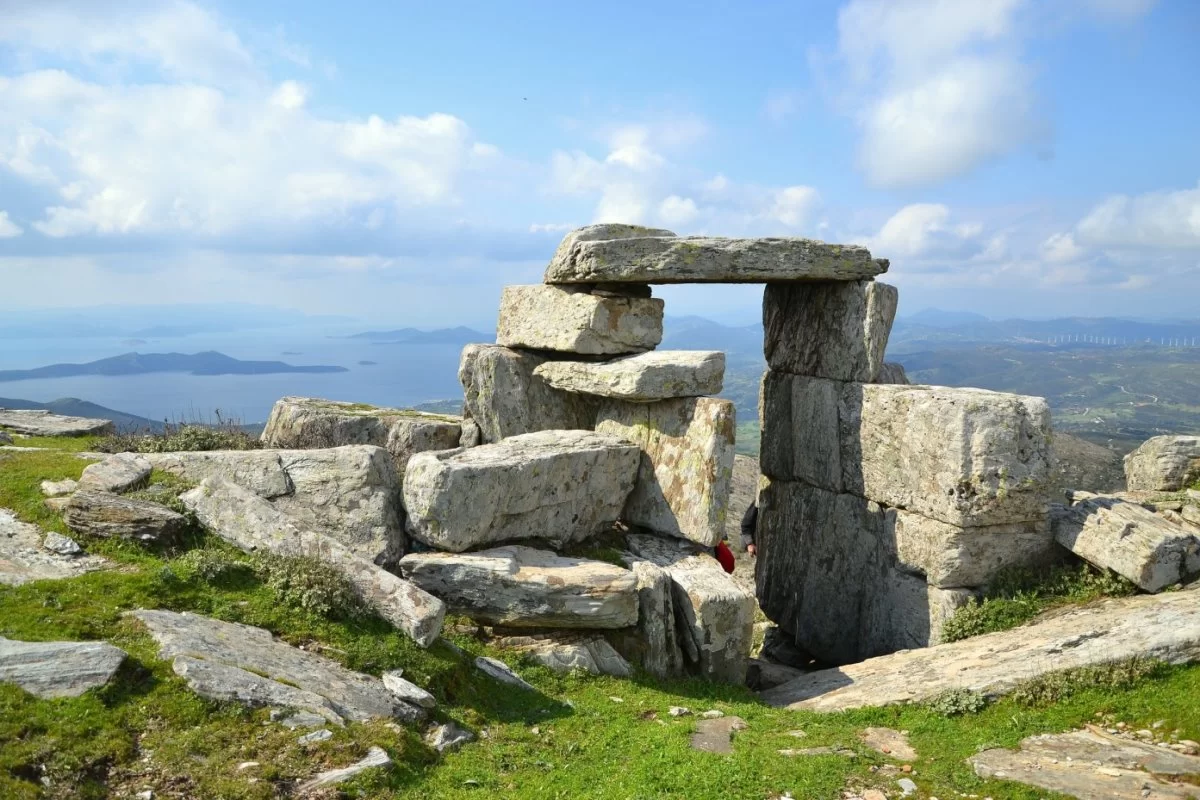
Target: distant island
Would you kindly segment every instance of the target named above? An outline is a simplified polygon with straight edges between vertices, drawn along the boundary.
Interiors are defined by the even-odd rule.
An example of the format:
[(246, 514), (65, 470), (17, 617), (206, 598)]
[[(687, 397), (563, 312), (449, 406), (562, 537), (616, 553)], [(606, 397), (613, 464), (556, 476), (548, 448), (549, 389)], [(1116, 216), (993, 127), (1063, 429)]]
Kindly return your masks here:
[(198, 376), (237, 375), (254, 375), (288, 373), (326, 373), (347, 372), (346, 367), (323, 365), (300, 366), (278, 361), (244, 361), (213, 351), (190, 354), (177, 353), (155, 354), (130, 353), (81, 364), (66, 363), (25, 370), (0, 370), (0, 382), (7, 382), (34, 379), (85, 376), (91, 375), (118, 376), (166, 372), (182, 372)]
[(458, 327), (425, 331), (413, 328), (405, 328), (387, 331), (369, 331), (338, 338), (363, 339), (376, 344), (453, 344), (458, 345), (491, 340), (493, 336), (462, 326)]
[(370, 360), (361, 360), (356, 363), (362, 366), (372, 366), (377, 365), (378, 362)]

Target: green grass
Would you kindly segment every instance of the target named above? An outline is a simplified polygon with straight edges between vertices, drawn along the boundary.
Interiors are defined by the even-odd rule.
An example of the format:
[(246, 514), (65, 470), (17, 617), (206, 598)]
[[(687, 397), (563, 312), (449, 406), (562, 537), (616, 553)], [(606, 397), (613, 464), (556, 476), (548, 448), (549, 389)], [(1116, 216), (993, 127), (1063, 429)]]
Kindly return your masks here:
[(980, 601), (973, 600), (954, 614), (943, 626), (943, 640), (949, 642), (981, 634), (1010, 629), (1031, 620), (1043, 612), (1062, 605), (1087, 603), (1103, 597), (1127, 596), (1136, 592), (1136, 586), (1120, 576), (1095, 569), (1088, 564), (1072, 563), (1056, 565), (1044, 570), (1009, 570), (999, 574)]
[[(1182, 738), (1200, 738), (1200, 706), (1179, 699), (1200, 696), (1200, 667), (1115, 668), (1087, 679), (1061, 675), (976, 712), (947, 716), (934, 706), (893, 707), (824, 715), (767, 708), (745, 689), (699, 682), (561, 676), (490, 650), (466, 635), (452, 638), (466, 658), (442, 642), (424, 651), (376, 617), (344, 614), (333, 617), (286, 602), (250, 558), (209, 537), (198, 536), (178, 551), (161, 551), (83, 540), (117, 562), (115, 568), (63, 581), (0, 589), (0, 635), (24, 640), (109, 640), (131, 655), (111, 685), (74, 699), (38, 700), (13, 687), (0, 685), (0, 798), (128, 796), (149, 787), (159, 796), (262, 798), (289, 796), (298, 782), (323, 769), (345, 766), (378, 744), (397, 761), (394, 771), (373, 773), (342, 788), (350, 797), (697, 798), (839, 797), (842, 787), (878, 787), (895, 794), (895, 778), (873, 770), (890, 762), (860, 744), (857, 733), (870, 724), (906, 730), (921, 756), (912, 775), (925, 796), (956, 797), (960, 792), (1004, 800), (1043, 798), (1046, 793), (976, 777), (964, 758), (985, 747), (1014, 746), (1026, 735), (1075, 728), (1101, 715), (1144, 728), (1161, 719)], [(347, 725), (326, 742), (302, 747), (299, 734), (267, 722), (267, 712), (201, 700), (160, 660), (149, 637), (121, 612), (141, 606), (187, 610), (267, 628), (286, 640), (373, 675), (394, 667), (438, 696), (440, 719), (453, 718), (482, 736), (460, 752), (440, 758), (422, 743), (417, 731), (381, 723)], [(44, 478), (77, 477), (85, 462), (57, 452), (0, 455), (0, 505), (48, 528), (60, 529), (61, 522), (41, 505), (37, 484)], [(751, 726), (736, 735), (732, 757), (696, 752), (687, 747), (696, 717), (670, 718), (666, 712), (673, 705), (740, 715)], [(499, 686), (470, 669), (470, 657), (485, 652), (509, 659), (539, 691), (530, 693)], [(850, 748), (859, 755), (787, 758), (778, 749), (827, 745)], [(238, 765), (252, 760), (261, 765), (239, 771)], [(803, 741), (788, 733), (803, 730)]]

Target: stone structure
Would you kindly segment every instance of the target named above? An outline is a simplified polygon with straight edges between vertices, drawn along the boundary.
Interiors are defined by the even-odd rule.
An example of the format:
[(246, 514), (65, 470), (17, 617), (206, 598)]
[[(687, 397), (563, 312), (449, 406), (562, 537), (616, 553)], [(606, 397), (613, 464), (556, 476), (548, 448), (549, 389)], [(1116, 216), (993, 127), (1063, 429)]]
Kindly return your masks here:
[(1200, 481), (1200, 436), (1159, 436), (1151, 438), (1125, 457), (1124, 462), (1128, 491), (1181, 491)]

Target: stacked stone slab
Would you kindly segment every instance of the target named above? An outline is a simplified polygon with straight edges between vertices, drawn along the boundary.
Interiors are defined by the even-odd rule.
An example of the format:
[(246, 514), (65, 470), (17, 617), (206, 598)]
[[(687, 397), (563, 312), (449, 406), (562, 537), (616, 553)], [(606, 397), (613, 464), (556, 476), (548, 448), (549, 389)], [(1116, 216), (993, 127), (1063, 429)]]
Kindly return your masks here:
[(768, 364), (761, 391), (761, 470), (770, 481), (760, 493), (757, 588), (763, 611), (817, 658), (839, 665), (898, 650), (937, 644), (943, 622), (1001, 569), (1045, 560), (1054, 548), (1047, 518), (1047, 488), (1051, 469), (1049, 410), (1043, 399), (975, 390), (910, 385), (893, 369), (884, 369), (883, 356), (898, 300), (895, 288), (869, 280), (769, 283), (764, 296), (764, 348)]

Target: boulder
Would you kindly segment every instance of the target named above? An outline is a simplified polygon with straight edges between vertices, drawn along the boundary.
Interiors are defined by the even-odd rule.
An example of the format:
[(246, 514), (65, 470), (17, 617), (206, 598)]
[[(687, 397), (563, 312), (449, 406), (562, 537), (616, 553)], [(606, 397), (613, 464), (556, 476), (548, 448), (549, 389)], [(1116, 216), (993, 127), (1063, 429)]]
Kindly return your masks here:
[(381, 679), (387, 689), (400, 699), (410, 704), (424, 708), (431, 709), (436, 707), (436, 699), (432, 694), (413, 683), (402, 677), (402, 669), (382, 672)]
[[(324, 657), (298, 649), (273, 638), (269, 631), (244, 624), (225, 622), (195, 614), (143, 609), (126, 613), (144, 624), (159, 647), (159, 658), (174, 660), (176, 673), (198, 671), (188, 678), (198, 693), (221, 700), (240, 699), (249, 702), (287, 706), (342, 720), (362, 722), (377, 719), (396, 718), (411, 722), (421, 716), (421, 711), (394, 697), (378, 678), (352, 671)], [(243, 692), (236, 684), (236, 680), (260, 687), (265, 679), (281, 686), (276, 692), (293, 689), (321, 698), (321, 703), (308, 704), (297, 700), (283, 701)]]
[(612, 629), (633, 626), (638, 620), (637, 580), (632, 572), (607, 563), (563, 556), (523, 546), (510, 546), (469, 553), (410, 553), (400, 560), (400, 570), (404, 577), (431, 594), (440, 598), (454, 611), (486, 623), (517, 627), (543, 627)]
[(647, 402), (680, 397), (692, 397), (718, 394), (722, 391), (726, 357), (721, 351), (654, 351), (603, 362), (549, 361), (536, 368), (534, 374), (555, 388), (568, 392), (587, 394), (635, 402)]
[(733, 466), (736, 429), (735, 407), (731, 401), (713, 398), (681, 398), (651, 403), (607, 402), (600, 407), (595, 430), (635, 443), (641, 450), (637, 479), (622, 512), (622, 520), (668, 535), (687, 539), (709, 547), (716, 545), (724, 535)]
[(1181, 491), (1200, 481), (1200, 436), (1186, 436), (1159, 436), (1151, 438), (1125, 457), (1124, 464), (1128, 491)]
[(188, 522), (185, 517), (157, 503), (89, 490), (81, 490), (72, 495), (65, 508), (63, 518), (68, 527), (76, 533), (105, 538), (113, 537), (153, 542), (174, 540), (188, 528)]
[(768, 285), (764, 294), (763, 308), (765, 356), (770, 369), (795, 374), (844, 381), (871, 382), (878, 378), (898, 301), (898, 293), (894, 287), (872, 281), (820, 282)]
[(521, 653), (557, 673), (565, 673), (578, 669), (594, 675), (607, 675), (617, 677), (630, 677), (633, 673), (631, 665), (603, 638), (596, 636), (563, 637), (542, 635), (538, 636), (508, 636), (493, 640), (494, 645)]
[(635, 353), (653, 349), (662, 339), (663, 300), (659, 299), (598, 296), (579, 289), (540, 285), (505, 287), (502, 294), (497, 332), (497, 343), (506, 346), (592, 355), (610, 355)]
[(1176, 665), (1200, 660), (1200, 606), (1189, 591), (1108, 600), (1073, 609), (1029, 625), (928, 648), (891, 654), (844, 666), (812, 672), (759, 695), (770, 706), (832, 713), (854, 708), (927, 701), (951, 690), (965, 689), (992, 696), (1004, 695), (1020, 684), (1050, 672), (1122, 661), (1132, 658), (1159, 659)]
[(303, 525), (251, 491), (219, 478), (210, 478), (196, 488), (180, 496), (181, 500), (207, 528), (220, 537), (249, 552), (262, 551), (288, 556), (309, 555), (326, 561), (339, 569), (361, 599), (384, 619), (410, 636), (419, 646), (428, 647), (440, 634), (446, 608), (441, 601), (351, 550), (330, 536), (307, 529)]
[(352, 403), (300, 397), (284, 397), (276, 402), (260, 439), (266, 447), (303, 449), (330, 448), (353, 444), (364, 444), (382, 447), (391, 454), (398, 479), (402, 481), (408, 458), (418, 452), (456, 448), (462, 435), (462, 417)]
[(451, 721), (446, 723), (436, 725), (425, 735), (425, 743), (439, 753), (452, 752), (456, 750), (464, 744), (474, 740), (475, 735)]
[(37, 698), (47, 699), (78, 696), (90, 689), (105, 685), (110, 681), (126, 658), (126, 652), (105, 642), (23, 642), (0, 637), (0, 683), (14, 683)]
[(394, 564), (403, 553), (403, 517), (398, 480), (390, 453), (380, 447), (369, 445), (350, 445), (331, 448), (303, 450), (261, 450), (164, 453), (147, 455), (154, 467), (198, 483), (210, 478), (222, 478), (270, 500), (280, 509), (308, 528), (328, 535), (358, 555), (381, 565)]
[(1188, 800), (1197, 796), (1195, 784), (1169, 782), (1157, 776), (1200, 776), (1200, 758), (1183, 754), (1150, 743), (1109, 735), (1090, 725), (1086, 730), (1032, 736), (1022, 740), (1018, 751), (996, 748), (983, 751), (967, 758), (977, 775), (983, 778), (1018, 782), (1057, 794), (1090, 800), (1105, 800), (1118, 797), (1157, 800)]
[(118, 453), (86, 467), (78, 483), (78, 488), (103, 492), (122, 493), (141, 486), (148, 480), (152, 467), (150, 461), (140, 454), (132, 453)]
[(636, 478), (641, 453), (636, 446), (614, 436), (585, 431), (544, 431), (510, 437), (500, 442), (463, 450), (420, 453), (410, 460), (403, 492), (411, 535), (434, 548), (456, 552), (492, 543), (522, 539), (541, 539), (557, 545), (579, 541), (610, 527), (618, 518)]
[(544, 282), (549, 284), (604, 283), (721, 283), (829, 280), (853, 280), (872, 277), (887, 270), (888, 261), (872, 258), (867, 248), (851, 245), (834, 245), (802, 238), (770, 238), (748, 239), (709, 237), (670, 237), (667, 231), (653, 230), (640, 233), (610, 229), (606, 231), (585, 229), (567, 234), (544, 274)]
[(47, 551), (61, 555), (71, 556), (80, 555), (83, 551), (79, 544), (69, 537), (53, 532), (47, 532), (43, 540), (42, 547)]
[(53, 481), (45, 480), (41, 482), (40, 488), (44, 496), (49, 498), (60, 497), (71, 494), (78, 490), (79, 486), (78, 482), (72, 479), (65, 479), (60, 481)]
[(102, 557), (76, 555), (72, 553), (61, 553), (47, 546), (50, 535), (35, 525), (19, 521), (13, 512), (0, 508), (0, 585), (18, 586), (34, 580), (53, 580), (74, 577), (102, 567), (107, 563)]
[(896, 362), (884, 362), (881, 367), (879, 373), (874, 382), (882, 384), (891, 384), (910, 385), (911, 383), (907, 376), (904, 366)]
[(963, 527), (1004, 524), (1039, 519), (1045, 515), (1053, 476), (1049, 408), (1045, 399), (973, 389), (920, 386), (853, 384), (846, 384), (838, 408), (844, 490), (878, 502)]
[(590, 430), (594, 427), (596, 414), (596, 398), (556, 390), (534, 372), (548, 360), (542, 355), (508, 348), (497, 345), (474, 344), (465, 346), (462, 355), (458, 375), (465, 391), (465, 406), (470, 417), (480, 427), (482, 443), (494, 443), (511, 436), (546, 430)]
[(1103, 569), (1110, 569), (1131, 581), (1144, 591), (1157, 592), (1200, 575), (1200, 531), (1192, 526), (1173, 522), (1140, 505), (1114, 497), (1075, 491), (1067, 506), (1056, 506), (1051, 518), (1057, 542), (1085, 560)]
[(635, 640), (638, 662), (645, 671), (659, 678), (675, 677), (681, 673), (683, 666), (683, 658), (676, 629), (673, 595), (673, 582), (669, 573), (653, 562), (638, 559), (630, 554), (627, 560), (636, 580), (639, 609)]
[(663, 568), (671, 578), (677, 633), (684, 653), (692, 669), (711, 681), (744, 684), (751, 643), (756, 602), (753, 594), (739, 586), (708, 553), (687, 542), (640, 534), (632, 534), (626, 538), (633, 555)]
[(115, 425), (109, 420), (59, 415), (43, 410), (26, 410), (0, 409), (0, 426), (25, 436), (51, 437), (60, 436), (101, 436), (115, 433)]

